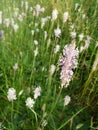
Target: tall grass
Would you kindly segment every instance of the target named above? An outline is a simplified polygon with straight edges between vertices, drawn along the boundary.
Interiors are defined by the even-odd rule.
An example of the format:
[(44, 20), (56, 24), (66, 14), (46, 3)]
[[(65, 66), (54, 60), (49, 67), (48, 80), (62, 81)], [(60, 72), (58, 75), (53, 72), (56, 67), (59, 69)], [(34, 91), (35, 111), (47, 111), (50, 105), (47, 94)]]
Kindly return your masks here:
[[(1, 0), (0, 5), (1, 16), (0, 19), (1, 20), (0, 27), (0, 90), (0, 129), (9, 130), (73, 130), (77, 130), (98, 129), (98, 64), (98, 36), (97, 38), (98, 30), (98, 15), (98, 0), (93, 1), (75, 0), (53, 0), (49, 1), (39, 0), (34, 1), (28, 0), (29, 1), (22, 0), (24, 1)], [(63, 87), (62, 85), (62, 78), (60, 79), (62, 68), (63, 65), (60, 65), (60, 61), (61, 57), (65, 58), (63, 49), (65, 46), (69, 47), (74, 40), (76, 44), (75, 50), (77, 48), (79, 52), (78, 60), (78, 64), (76, 68), (72, 67), (73, 75), (67, 87), (66, 86), (66, 81)], [(57, 18), (53, 21), (53, 11), (55, 8), (58, 12)], [(68, 12), (68, 18), (64, 24), (63, 20), (63, 16), (64, 12)], [(69, 60), (70, 58), (71, 50), (68, 54)], [(10, 93), (9, 89), (14, 87), (15, 93), (12, 88)], [(67, 80), (68, 76), (64, 79)], [(64, 66), (68, 66), (69, 63)], [(45, 18), (44, 20), (41, 18)]]

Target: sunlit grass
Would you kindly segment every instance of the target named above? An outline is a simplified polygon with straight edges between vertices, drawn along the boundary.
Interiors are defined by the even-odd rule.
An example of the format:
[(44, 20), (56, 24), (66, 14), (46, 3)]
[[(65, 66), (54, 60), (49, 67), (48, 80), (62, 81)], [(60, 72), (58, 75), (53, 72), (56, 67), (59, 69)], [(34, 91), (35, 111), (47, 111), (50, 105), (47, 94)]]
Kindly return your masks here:
[[(66, 130), (78, 129), (82, 130), (93, 129), (97, 129), (98, 125), (98, 111), (97, 113), (98, 105), (98, 36), (98, 26), (97, 28), (98, 21), (97, 17), (98, 11), (98, 0), (88, 2), (90, 1), (79, 0), (81, 1), (73, 0), (51, 0), (47, 1), (41, 0), (39, 3), (39, 0), (33, 1), (32, 0), (24, 1), (1, 0), (0, 5), (0, 11), (3, 13), (0, 13), (0, 56), (0, 122), (0, 128), (6, 130)], [(74, 54), (72, 56), (71, 53), (77, 48), (79, 52), (78, 57), (78, 63), (77, 67), (71, 67), (73, 71), (67, 71), (73, 76), (69, 78), (65, 74), (66, 78), (62, 82), (61, 73), (65, 69), (62, 69), (63, 64), (60, 65), (60, 59), (68, 57), (67, 59), (65, 64), (65, 68), (69, 69), (70, 63), (67, 60), (71, 61), (70, 60)], [(69, 53), (64, 55), (64, 48), (66, 44), (70, 49)], [(66, 11), (68, 13), (68, 17), (64, 22), (63, 15)], [(74, 42), (76, 44), (75, 48), (70, 44)], [(53, 10), (55, 10), (55, 14), (53, 16)], [(68, 86), (66, 87), (67, 82)], [(12, 95), (9, 94), (12, 92)], [(67, 81), (67, 77), (69, 81)], [(8, 90), (12, 90), (11, 92)], [(8, 89), (13, 88), (15, 89)]]

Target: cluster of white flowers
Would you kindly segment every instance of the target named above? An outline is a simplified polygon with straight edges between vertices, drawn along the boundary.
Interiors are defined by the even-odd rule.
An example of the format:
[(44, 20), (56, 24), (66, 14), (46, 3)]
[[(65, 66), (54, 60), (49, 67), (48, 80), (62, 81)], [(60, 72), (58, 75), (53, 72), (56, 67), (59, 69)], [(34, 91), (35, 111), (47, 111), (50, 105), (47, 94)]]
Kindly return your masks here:
[(12, 26), (14, 31), (17, 32), (18, 28), (19, 28), (18, 24), (13, 24)]
[(14, 17), (18, 17), (19, 12), (19, 8), (14, 8)]
[(32, 37), (34, 34), (34, 30), (31, 30)]
[(38, 47), (36, 47), (36, 49), (34, 51), (34, 56), (36, 57), (38, 54)]
[(3, 22), (4, 26), (8, 28), (10, 24), (10, 19), (9, 18), (5, 18)]
[(25, 102), (27, 107), (31, 109), (34, 105), (35, 103), (35, 101), (33, 100), (36, 99), (35, 100), (41, 95), (41, 87), (39, 86), (40, 87), (36, 87), (34, 91), (34, 98), (34, 99), (32, 99), (31, 97), (28, 97)]
[(18, 63), (14, 63), (16, 64), (13, 66), (14, 71), (16, 71), (18, 68)]
[(88, 35), (85, 41), (85, 45), (80, 47), (80, 52), (84, 51), (82, 50), (87, 50), (90, 44), (91, 37), (89, 36)]
[(58, 10), (56, 9), (55, 8), (52, 12), (52, 21), (56, 20), (58, 16)]
[(68, 105), (70, 103), (71, 99), (71, 97), (67, 95), (66, 95), (64, 99), (64, 106)]
[(46, 23), (50, 18), (48, 15), (47, 17), (43, 18), (41, 18), (41, 28), (43, 28), (44, 27)]
[(28, 7), (28, 2), (26, 0), (24, 4), (25, 4), (25, 9), (27, 12), (29, 5)]
[(46, 40), (47, 39), (47, 35), (48, 35), (46, 30), (45, 32), (44, 30), (44, 39)]
[(37, 99), (41, 94), (41, 87), (40, 86), (36, 88), (35, 87), (34, 94), (34, 99)]
[(25, 102), (27, 107), (31, 109), (34, 105), (35, 101), (30, 97), (28, 97)]
[(76, 32), (74, 31), (70, 33), (70, 34), (73, 39), (76, 38)]
[(33, 16), (37, 16), (38, 17), (40, 13), (40, 12), (44, 12), (45, 10), (45, 8), (43, 6), (41, 9), (41, 7), (38, 3), (35, 8), (35, 11), (33, 12)]
[(73, 68), (74, 70), (77, 66), (78, 62), (78, 58), (79, 52), (77, 48), (76, 47), (75, 41), (72, 41), (72, 43), (68, 45), (65, 46), (63, 50), (63, 55), (60, 59), (60, 64), (62, 67), (60, 75), (61, 83), (62, 88), (63, 86), (67, 87), (68, 86), (70, 81), (72, 80), (73, 74)]
[(82, 41), (84, 37), (84, 34), (82, 33), (80, 34), (79, 35), (79, 41)]
[(58, 51), (59, 53), (60, 47), (61, 46), (57, 44), (54, 49), (54, 50), (55, 55)]
[(64, 12), (63, 17), (63, 23), (64, 23), (68, 20), (68, 16), (69, 16), (68, 12)]
[(75, 3), (75, 9), (76, 11), (79, 6), (79, 3)]
[(9, 88), (7, 93), (7, 97), (9, 101), (12, 101), (17, 99), (16, 96), (16, 90), (13, 88)]
[(51, 76), (54, 74), (56, 67), (53, 63), (50, 67), (50, 71), (49, 69), (50, 73)]
[(58, 26), (57, 29), (54, 30), (55, 37), (59, 38), (61, 34), (61, 30)]
[(39, 44), (37, 40), (34, 40), (34, 44), (37, 45)]

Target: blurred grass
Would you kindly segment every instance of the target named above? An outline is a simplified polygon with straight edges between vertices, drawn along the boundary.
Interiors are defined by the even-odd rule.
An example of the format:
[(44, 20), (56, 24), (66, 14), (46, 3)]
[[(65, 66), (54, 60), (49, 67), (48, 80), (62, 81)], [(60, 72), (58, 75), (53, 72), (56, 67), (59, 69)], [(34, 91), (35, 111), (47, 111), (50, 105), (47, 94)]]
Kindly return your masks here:
[[(34, 25), (28, 27), (29, 23), (34, 20), (38, 23), (38, 27), (40, 28), (40, 22), (41, 16), (35, 20), (34, 18), (32, 18), (30, 12), (25, 18), (22, 25), (19, 22), (19, 30), (15, 33), (9, 28), (5, 28), (0, 25), (0, 29), (5, 29), (5, 40), (0, 39), (0, 80), (1, 84), (0, 89), (0, 113), (1, 111), (0, 120), (7, 123), (5, 123), (5, 126), (10, 127), (10, 118), (9, 120), (11, 109), (10, 111), (11, 104), (8, 102), (6, 97), (7, 89), (11, 86), (15, 87), (18, 93), (22, 89), (24, 89), (25, 93), (19, 100), (15, 105), (17, 110), (15, 111), (14, 122), (15, 120), (14, 130), (21, 129), (25, 130), (26, 129), (30, 130), (31, 129), (37, 129), (37, 123), (35, 126), (35, 121), (34, 117), (30, 111), (26, 107), (22, 106), (25, 102), (26, 96), (33, 96), (33, 92), (34, 87), (40, 84), (43, 88), (41, 100), (37, 102), (36, 109), (39, 113), (39, 121), (42, 117), (42, 113), (41, 108), (44, 103), (46, 103), (46, 109), (48, 114), (51, 108), (51, 104), (53, 105), (57, 96), (59, 92), (59, 88), (60, 83), (59, 76), (59, 72), (56, 73), (52, 79), (49, 79), (49, 68), (51, 64), (57, 64), (58, 59), (60, 55), (54, 56), (53, 51), (54, 46), (58, 43), (61, 45), (60, 54), (62, 53), (62, 50), (65, 44), (67, 44), (72, 40), (69, 36), (69, 26), (74, 23), (76, 31), (79, 35), (83, 30), (85, 35), (90, 35), (92, 39), (91, 40), (91, 45), (88, 51), (84, 51), (83, 54), (80, 54), (81, 59), (79, 59), (79, 66), (75, 73), (76, 74), (68, 89), (68, 90), (63, 91), (61, 96), (56, 107), (51, 115), (49, 119), (49, 125), (47, 125), (45, 129), (53, 129), (55, 130), (61, 126), (62, 122), (65, 122), (84, 106), (88, 106), (88, 109), (79, 114), (73, 121), (73, 128), (70, 128), (71, 122), (61, 129), (67, 130), (75, 129), (78, 123), (83, 122), (84, 126), (80, 128), (84, 130), (90, 129), (91, 122), (89, 121), (93, 118), (92, 122), (94, 123), (93, 126), (97, 127), (98, 121), (98, 111), (97, 113), (98, 105), (98, 69), (89, 77), (94, 60), (98, 50), (98, 48), (94, 48), (98, 39), (97, 35), (98, 33), (98, 0), (91, 0), (89, 3), (89, 0), (79, 0), (81, 1), (75, 0), (51, 0), (47, 1), (43, 0), (39, 1), (39, 0), (34, 1), (30, 0), (30, 6), (34, 6), (37, 2), (46, 8), (46, 12), (44, 13), (44, 17), (51, 14), (52, 10), (56, 8), (59, 12), (59, 17), (51, 30), (52, 34), (55, 27), (56, 28), (58, 23), (63, 30), (62, 36), (56, 43), (54, 37), (50, 33), (50, 37), (52, 40), (52, 45), (46, 50), (45, 48), (48, 40), (44, 41), (44, 37), (43, 33), (45, 29), (48, 31), (50, 27), (50, 21), (47, 26), (32, 38), (30, 31), (32, 29), (36, 30), (36, 26), (34, 29)], [(13, 7), (20, 7), (20, 0), (16, 1), (11, 1), (1, 0), (0, 5), (0, 10), (3, 10), (4, 12), (3, 16), (4, 18), (13, 16)], [(72, 102), (69, 106), (64, 108), (62, 103), (64, 95), (68, 94), (69, 93), (72, 98)], [(69, 22), (62, 27), (62, 15), (64, 11), (68, 11), (70, 15)], [(39, 43), (39, 53), (34, 62), (34, 56), (33, 52), (36, 48), (33, 43), (33, 39), (38, 39)], [(74, 5), (77, 1), (82, 10), (79, 15), (74, 9)], [(14, 78), (13, 66), (16, 62), (19, 64), (19, 68)], [(50, 94), (50, 98), (47, 99), (47, 86), (51, 87)], [(83, 21), (81, 17), (83, 13), (87, 15), (87, 19)], [(42, 67), (45, 67), (46, 69), (44, 73), (42, 71)], [(77, 43), (79, 46), (85, 43)], [(20, 8), (19, 12), (25, 11)], [(7, 8), (11, 6), (11, 11)], [(83, 93), (82, 100), (80, 98)], [(47, 81), (51, 80), (50, 83)], [(22, 105), (19, 106), (18, 103)]]

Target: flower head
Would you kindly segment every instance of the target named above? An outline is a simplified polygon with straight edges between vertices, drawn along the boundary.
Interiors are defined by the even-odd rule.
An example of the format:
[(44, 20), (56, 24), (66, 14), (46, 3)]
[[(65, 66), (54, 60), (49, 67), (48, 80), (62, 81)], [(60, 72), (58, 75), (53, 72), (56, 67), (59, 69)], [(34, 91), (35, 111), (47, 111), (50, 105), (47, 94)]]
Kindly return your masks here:
[(18, 68), (18, 63), (14, 63), (16, 64), (13, 66), (14, 71), (16, 71)]
[(83, 32), (82, 34), (79, 34), (79, 40), (82, 41), (84, 36)]
[(41, 87), (40, 86), (36, 88), (35, 87), (34, 94), (34, 99), (37, 99), (41, 94)]
[(66, 95), (64, 99), (64, 106), (68, 105), (71, 100), (71, 97), (67, 95)]
[(38, 45), (38, 41), (36, 40), (34, 40), (34, 44), (37, 45)]
[(12, 101), (17, 99), (16, 96), (16, 90), (13, 88), (9, 88), (7, 93), (7, 97), (9, 101)]
[(68, 17), (68, 12), (65, 12), (63, 15), (63, 23), (65, 23), (67, 21)]
[(61, 46), (57, 44), (54, 49), (54, 50), (55, 55), (58, 51), (59, 53), (60, 47)]
[(50, 67), (50, 75), (53, 75), (55, 71), (56, 67), (53, 63)]
[(56, 9), (55, 8), (52, 12), (52, 20), (56, 20), (58, 15), (58, 10)]
[(38, 54), (38, 47), (36, 47), (36, 49), (34, 51), (34, 56), (36, 57)]
[(57, 29), (54, 30), (55, 37), (59, 38), (61, 34), (61, 30), (58, 26)]
[(8, 28), (10, 24), (10, 19), (9, 18), (5, 18), (3, 22), (6, 28), (7, 27)]
[(25, 102), (27, 107), (31, 109), (33, 106), (35, 102), (34, 101), (31, 97), (28, 97)]
[(76, 38), (76, 32), (74, 31), (70, 33), (70, 34), (73, 39)]
[(18, 28), (19, 28), (18, 24), (13, 24), (12, 26), (15, 32), (17, 32)]
[(75, 41), (71, 41), (73, 42), (69, 45), (66, 45), (63, 50), (63, 55), (60, 59), (60, 65), (62, 66), (60, 76), (61, 81), (61, 85), (62, 87), (65, 86), (67, 87), (69, 84), (69, 83), (72, 79), (73, 73), (73, 68), (74, 70), (77, 66), (78, 62), (77, 58), (78, 59), (79, 52), (77, 48), (76, 47)]

